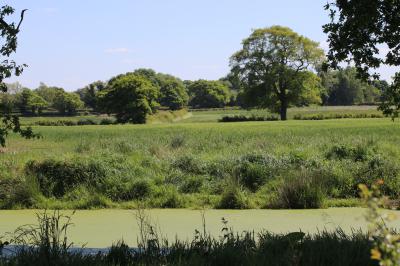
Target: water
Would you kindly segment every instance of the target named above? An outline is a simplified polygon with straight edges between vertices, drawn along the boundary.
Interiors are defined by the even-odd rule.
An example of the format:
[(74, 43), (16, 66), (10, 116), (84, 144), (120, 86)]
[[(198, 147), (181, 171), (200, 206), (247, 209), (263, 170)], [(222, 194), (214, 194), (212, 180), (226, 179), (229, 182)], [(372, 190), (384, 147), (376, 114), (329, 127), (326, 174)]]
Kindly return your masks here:
[[(352, 229), (367, 229), (367, 224), (364, 218), (365, 209), (359, 208), (333, 208), (329, 209), (309, 210), (209, 210), (205, 211), (206, 230), (216, 237), (220, 236), (222, 225), (221, 218), (224, 217), (228, 222), (228, 226), (233, 228), (237, 233), (246, 230), (253, 230), (257, 232), (267, 230), (276, 233), (284, 233), (298, 231), (313, 233), (323, 230), (333, 230), (339, 226), (349, 233)], [(134, 211), (126, 210), (115, 210), (85, 210), (77, 211), (72, 219), (73, 225), (70, 230), (69, 237), (76, 247), (84, 244), (88, 247), (101, 248), (108, 247), (112, 244), (122, 239), (131, 246), (136, 246), (138, 229)], [(154, 209), (147, 212), (165, 237), (172, 241), (177, 237), (182, 240), (192, 239), (196, 228), (202, 232), (202, 219), (201, 212), (197, 210), (177, 209)], [(11, 232), (20, 225), (36, 223), (36, 210), (7, 210), (0, 212), (0, 236), (7, 232)], [(400, 218), (389, 225), (400, 229)], [(393, 211), (396, 215), (400, 217), (400, 211)], [(71, 214), (70, 210), (64, 213)]]

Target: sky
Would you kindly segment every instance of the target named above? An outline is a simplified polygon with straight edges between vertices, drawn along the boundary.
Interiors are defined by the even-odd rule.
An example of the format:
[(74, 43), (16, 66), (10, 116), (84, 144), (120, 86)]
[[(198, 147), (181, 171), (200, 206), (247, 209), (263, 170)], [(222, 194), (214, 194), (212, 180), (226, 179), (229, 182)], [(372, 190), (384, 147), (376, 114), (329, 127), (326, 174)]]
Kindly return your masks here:
[[(241, 41), (251, 34), (252, 29), (279, 25), (288, 26), (295, 31), (320, 43), (322, 48), (327, 49), (326, 36), (322, 30), (322, 25), (329, 22), (328, 14), (323, 7), (327, 0), (147, 0), (7, 0), (1, 2), (12, 5), (19, 12), (23, 9), (28, 8), (19, 36), (17, 53), (13, 57), (19, 64), (24, 63), (28, 66), (20, 77), (11, 78), (5, 82), (18, 82), (30, 88), (37, 88), (41, 81), (48, 85), (62, 87), (69, 91), (79, 89), (94, 81), (101, 80), (105, 81), (118, 74), (128, 72), (138, 68), (152, 68), (158, 72), (168, 73), (184, 79), (218, 79), (229, 73), (229, 57), (241, 47)], [(393, 70), (384, 67), (381, 71), (382, 77), (388, 79), (393, 75)]]

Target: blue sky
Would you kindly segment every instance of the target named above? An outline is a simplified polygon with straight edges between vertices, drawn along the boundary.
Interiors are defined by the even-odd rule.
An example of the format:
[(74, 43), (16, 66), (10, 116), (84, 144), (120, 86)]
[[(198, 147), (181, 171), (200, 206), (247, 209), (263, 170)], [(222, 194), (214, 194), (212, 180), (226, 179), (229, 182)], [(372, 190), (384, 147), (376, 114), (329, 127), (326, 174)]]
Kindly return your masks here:
[[(25, 63), (29, 65), (21, 77), (11, 79), (31, 88), (35, 88), (42, 82), (51, 85), (63, 87), (70, 91), (75, 90), (97, 80), (107, 80), (115, 75), (143, 67), (178, 76), (183, 79), (217, 79), (225, 75), (229, 70), (229, 57), (240, 48), (241, 40), (249, 35), (252, 29), (274, 25), (288, 26), (301, 34), (321, 43), (321, 47), (326, 48), (326, 37), (322, 30), (321, 26), (329, 20), (327, 14), (323, 7), (325, 0), (199, 0), (49, 0), (9, 0), (4, 2), (13, 5), (17, 10), (28, 9), (19, 39), (19, 45), (15, 59), (20, 63)], [(385, 79), (391, 76), (392, 71), (385, 69), (382, 74)]]

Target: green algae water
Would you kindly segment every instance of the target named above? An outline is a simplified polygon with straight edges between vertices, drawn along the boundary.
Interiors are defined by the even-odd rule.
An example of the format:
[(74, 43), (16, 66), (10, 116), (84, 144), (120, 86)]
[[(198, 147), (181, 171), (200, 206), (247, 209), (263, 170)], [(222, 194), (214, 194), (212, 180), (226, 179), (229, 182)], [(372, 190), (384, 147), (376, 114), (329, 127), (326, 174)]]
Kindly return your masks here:
[[(221, 236), (222, 218), (228, 220), (228, 227), (239, 233), (245, 230), (250, 230), (256, 233), (265, 230), (276, 233), (284, 233), (298, 231), (313, 233), (324, 230), (334, 230), (339, 227), (348, 232), (359, 229), (367, 230), (367, 224), (364, 218), (366, 210), (361, 208), (333, 208), (329, 209), (307, 210), (206, 210), (204, 215), (206, 224), (206, 230), (215, 237)], [(75, 246), (81, 246), (101, 248), (108, 247), (122, 239), (131, 246), (136, 246), (138, 235), (138, 227), (134, 210), (112, 210), (77, 210), (72, 219), (73, 224), (69, 231), (69, 240), (73, 242)], [(202, 231), (202, 212), (197, 210), (177, 209), (154, 209), (146, 211), (163, 236), (172, 241), (176, 238), (183, 240), (189, 240), (193, 239), (195, 229)], [(7, 232), (12, 232), (19, 226), (27, 224), (35, 224), (37, 210), (5, 210), (0, 212), (0, 236)], [(396, 214), (399, 218), (389, 225), (394, 228), (400, 228), (400, 211), (390, 211)], [(73, 211), (64, 211), (65, 214), (71, 214)]]

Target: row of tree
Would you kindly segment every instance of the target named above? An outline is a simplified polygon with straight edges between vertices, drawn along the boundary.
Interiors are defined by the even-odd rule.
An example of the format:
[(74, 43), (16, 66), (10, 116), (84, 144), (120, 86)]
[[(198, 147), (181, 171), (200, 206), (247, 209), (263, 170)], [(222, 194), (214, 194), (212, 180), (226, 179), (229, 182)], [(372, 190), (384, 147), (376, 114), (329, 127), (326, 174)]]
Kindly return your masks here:
[(18, 82), (13, 84), (8, 84), (8, 93), (0, 95), (0, 104), (3, 110), (8, 110), (9, 112), (16, 111), (21, 113), (24, 115), (40, 115), (45, 110), (50, 108), (56, 110), (62, 115), (72, 115), (76, 114), (77, 110), (84, 107), (84, 103), (80, 99), (79, 95), (75, 93), (65, 91), (64, 89), (56, 87), (49, 87), (42, 83), (40, 85), (37, 89), (33, 90), (22, 87)]
[[(83, 108), (92, 110), (96, 112), (109, 112), (115, 114), (119, 113), (117, 109), (121, 109), (123, 105), (120, 101), (128, 100), (128, 105), (138, 105), (139, 110), (142, 108), (147, 109), (146, 114), (153, 112), (160, 107), (167, 108), (171, 110), (178, 110), (190, 106), (194, 108), (208, 108), (223, 107), (232, 102), (232, 94), (227, 82), (221, 81), (209, 81), (205, 80), (191, 81), (183, 81), (174, 76), (156, 72), (150, 69), (139, 69), (132, 72), (122, 74), (112, 78), (107, 82), (97, 81), (88, 85), (85, 87), (74, 92), (67, 92), (61, 88), (48, 86), (42, 83), (37, 89), (32, 90), (23, 87), (18, 83), (8, 84), (8, 94), (0, 94), (0, 102), (3, 107), (17, 111), (25, 115), (35, 115), (42, 114), (44, 110), (53, 109), (64, 115), (74, 115), (78, 110)], [(140, 112), (136, 110), (133, 112)]]
[[(196, 81), (183, 81), (173, 76), (156, 72), (150, 69), (137, 69), (139, 70), (112, 78), (108, 83), (97, 81), (73, 93), (67, 92), (62, 88), (46, 86), (43, 82), (36, 90), (25, 89), (19, 83), (9, 84), (9, 93), (1, 95), (1, 104), (10, 108), (16, 108), (25, 115), (37, 115), (50, 108), (55, 110), (64, 115), (74, 115), (80, 109), (84, 108), (99, 112), (103, 111), (99, 103), (100, 92), (104, 92), (114, 81), (125, 76), (135, 75), (140, 76), (150, 82), (152, 86), (148, 88), (154, 90), (153, 96), (156, 107), (163, 106), (175, 111), (189, 106), (193, 108), (219, 108), (227, 106), (233, 106), (250, 107), (263, 104), (259, 101), (267, 100), (266, 97), (257, 97), (256, 88), (246, 90), (243, 83), (232, 73), (217, 81), (200, 80)], [(302, 77), (308, 81), (309, 91), (302, 94), (296, 94), (297, 99), (292, 101), (298, 106), (305, 106), (311, 104), (338, 105), (373, 104), (379, 103), (383, 91), (389, 86), (387, 82), (378, 80), (370, 84), (357, 78), (356, 68), (349, 67), (344, 69), (326, 72), (321, 72), (317, 75), (307, 72), (308, 77)], [(264, 106), (272, 106), (269, 102)]]
[(18, 109), (24, 114), (40, 114), (47, 108), (56, 109), (61, 115), (73, 115), (79, 109), (84, 107), (100, 113), (114, 114), (119, 122), (145, 123), (147, 115), (154, 113), (160, 107), (176, 110), (189, 106), (193, 108), (211, 108), (232, 106), (268, 108), (272, 111), (280, 114), (282, 120), (287, 120), (287, 109), (292, 106), (306, 106), (312, 104), (337, 105), (372, 104), (380, 102), (382, 93), (390, 86), (384, 81), (375, 80), (372, 84), (357, 78), (357, 69), (350, 67), (341, 70), (321, 71), (326, 56), (318, 43), (296, 33), (289, 28), (280, 26), (253, 30), (252, 34), (242, 42), (242, 49), (231, 56), (231, 71), (227, 76), (216, 81), (201, 80), (193, 81), (184, 81), (171, 75), (156, 72), (151, 69), (140, 69), (111, 78), (108, 82), (97, 81), (75, 92), (67, 92), (60, 88), (47, 86), (43, 83), (35, 90), (8, 87), (9, 93), (2, 95), (1, 104), (9, 109)]

